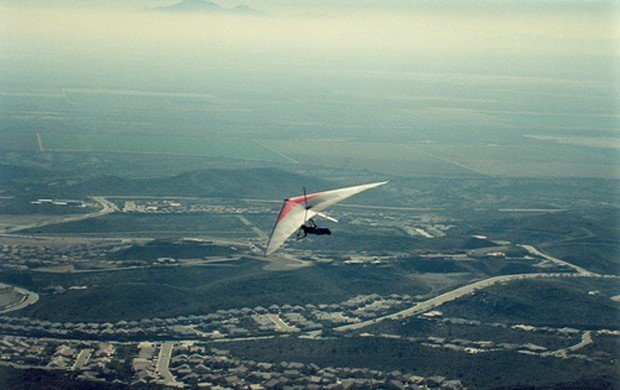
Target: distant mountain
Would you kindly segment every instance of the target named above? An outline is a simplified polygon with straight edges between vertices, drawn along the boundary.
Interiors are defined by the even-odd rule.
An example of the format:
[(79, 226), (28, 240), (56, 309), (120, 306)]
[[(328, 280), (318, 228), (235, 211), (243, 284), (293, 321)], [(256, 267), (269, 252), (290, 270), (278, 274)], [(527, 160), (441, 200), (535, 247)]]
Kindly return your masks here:
[(183, 0), (178, 3), (166, 6), (145, 9), (147, 11), (181, 13), (195, 13), (218, 14), (251, 15), (264, 15), (264, 13), (260, 11), (244, 5), (240, 5), (233, 8), (225, 8), (213, 2), (205, 0)]
[(209, 1), (203, 0), (183, 0), (180, 2), (175, 4), (153, 8), (149, 8), (152, 10), (166, 12), (201, 12), (218, 13), (222, 13), (227, 10), (215, 3)]
[(259, 10), (250, 7), (245, 5), (239, 5), (231, 9), (232, 12), (236, 14), (255, 15), (259, 16), (261, 15), (265, 15), (265, 13)]

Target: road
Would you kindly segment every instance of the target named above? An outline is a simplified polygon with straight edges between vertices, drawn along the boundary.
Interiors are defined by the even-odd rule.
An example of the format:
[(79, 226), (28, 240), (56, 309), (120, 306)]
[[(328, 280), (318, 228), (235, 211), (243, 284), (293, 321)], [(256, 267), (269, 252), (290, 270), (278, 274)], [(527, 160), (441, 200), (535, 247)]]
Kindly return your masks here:
[(574, 352), (579, 350), (593, 343), (592, 335), (592, 331), (586, 331), (582, 334), (582, 338), (580, 342), (574, 345), (554, 351), (542, 353), (541, 356), (546, 356), (567, 357), (569, 354), (569, 352)]
[(92, 349), (84, 349), (82, 350), (81, 350), (77, 357), (75, 362), (71, 369), (74, 371), (81, 369), (81, 367), (88, 363), (88, 361), (90, 358), (93, 351)]
[(277, 314), (266, 314), (267, 318), (275, 325), (278, 331), (287, 332), (294, 332), (298, 330), (296, 327), (290, 326), (283, 321), (282, 320)]
[(14, 286), (9, 285), (0, 283), (0, 289), (11, 288), (23, 295), (25, 297), (21, 301), (15, 304), (5, 307), (0, 310), (0, 314), (8, 313), (9, 312), (22, 309), (37, 302), (40, 296), (37, 293)]
[(557, 212), (561, 212), (569, 210), (567, 209), (554, 209), (534, 208), (501, 208), (497, 210), (500, 212), (539, 212), (544, 213)]
[(260, 240), (266, 241), (268, 238), (267, 234), (260, 229), (258, 228), (250, 221), (244, 216), (240, 214), (236, 214), (237, 218), (244, 224), (250, 228), (257, 236)]
[(75, 215), (59, 218), (51, 218), (44, 221), (27, 225), (22, 225), (7, 229), (4, 233), (11, 233), (23, 230), (41, 227), (54, 224), (73, 222), (101, 216), (111, 213), (117, 210), (116, 206), (101, 196), (94, 196), (90, 198), (102, 206), (101, 210), (85, 214)]
[(293, 253), (282, 251), (278, 252), (269, 256), (246, 256), (250, 258), (263, 261), (268, 262), (263, 268), (264, 270), (275, 271), (283, 271), (292, 270), (311, 266), (314, 264), (311, 261), (303, 260), (296, 257)]
[[(598, 277), (602, 275), (591, 272), (583, 268), (541, 252), (531, 245), (521, 244), (520, 246), (533, 255), (541, 257), (562, 266), (568, 267), (575, 270), (578, 274), (564, 273), (545, 273), (504, 275), (492, 277), (474, 282), (419, 303), (407, 309), (401, 311), (362, 322), (335, 327), (335, 331), (344, 331), (361, 329), (388, 319), (398, 319), (420, 314), (479, 290), (501, 283), (524, 279), (570, 277)], [(94, 196), (91, 198), (102, 206), (101, 210), (91, 213), (66, 217), (59, 220), (50, 220), (28, 226), (22, 226), (14, 228), (10, 231), (15, 231), (57, 223), (72, 222), (102, 216), (113, 212), (117, 210), (116, 206), (101, 196)], [(280, 254), (277, 259), (273, 259), (264, 269), (281, 270), (309, 266), (308, 262)], [(172, 386), (176, 382), (168, 370), (168, 365), (173, 344), (165, 343), (162, 347), (158, 364), (158, 369), (164, 378)], [(26, 297), (23, 301), (4, 310), (0, 311), (0, 314), (10, 311), (18, 310), (34, 303), (39, 299), (38, 294), (14, 287)], [(246, 217), (239, 215), (239, 219), (260, 237), (266, 240), (266, 234), (255, 226)], [(279, 329), (288, 328), (277, 316), (277, 320), (270, 318)], [(375, 206), (349, 205), (349, 207), (377, 207)], [(264, 257), (259, 260), (269, 260)], [(135, 267), (126, 267), (130, 270)]]
[(161, 347), (156, 367), (158, 373), (162, 376), (164, 386), (179, 387), (182, 383), (177, 382), (170, 372), (169, 367), (170, 360), (172, 356), (173, 344), (172, 342), (164, 342)]
[(431, 153), (420, 148), (416, 148), (406, 144), (395, 144), (402, 147), (415, 152), (419, 154), (423, 154), (432, 158), (449, 163), (466, 170), (486, 177), (493, 177), (489, 173), (481, 171), (472, 167), (466, 165), (457, 161), (453, 160)]
[(358, 323), (346, 325), (334, 328), (337, 331), (345, 331), (361, 329), (388, 319), (400, 319), (420, 314), (457, 299), (481, 289), (487, 288), (496, 284), (520, 280), (542, 278), (558, 278), (581, 277), (601, 277), (591, 273), (580, 273), (576, 274), (570, 273), (535, 273), (533, 274), (525, 274), (503, 275), (481, 280), (461, 287), (445, 293), (425, 301), (417, 303), (416, 305), (407, 309), (394, 313)]
[(255, 143), (276, 154), (284, 158), (293, 163), (297, 164), (300, 162), (283, 153), (273, 148), (266, 145), (255, 140), (254, 141)]
[(531, 245), (521, 244), (517, 246), (519, 246), (526, 250), (531, 254), (542, 257), (561, 266), (565, 266), (573, 269), (577, 272), (582, 275), (593, 276), (601, 276), (597, 274), (587, 270), (583, 268), (560, 259), (556, 258), (541, 252)]
[(593, 343), (593, 341), (591, 331), (587, 331), (582, 334), (582, 339), (579, 343), (567, 348), (572, 352), (573, 352), (583, 348)]

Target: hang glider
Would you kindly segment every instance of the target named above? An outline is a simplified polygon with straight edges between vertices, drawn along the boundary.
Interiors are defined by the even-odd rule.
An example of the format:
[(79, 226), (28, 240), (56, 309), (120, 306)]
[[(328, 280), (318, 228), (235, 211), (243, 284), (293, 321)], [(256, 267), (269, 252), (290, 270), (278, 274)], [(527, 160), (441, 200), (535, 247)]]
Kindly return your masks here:
[(317, 216), (322, 217), (332, 221), (337, 222), (337, 220), (323, 213), (325, 209), (341, 201), (366, 190), (388, 183), (388, 181), (374, 183), (303, 195), (286, 199), (279, 214), (266, 248), (265, 255), (269, 255), (279, 248), (293, 233), (302, 229), (304, 234), (331, 234), (330, 229), (318, 228), (311, 219)]

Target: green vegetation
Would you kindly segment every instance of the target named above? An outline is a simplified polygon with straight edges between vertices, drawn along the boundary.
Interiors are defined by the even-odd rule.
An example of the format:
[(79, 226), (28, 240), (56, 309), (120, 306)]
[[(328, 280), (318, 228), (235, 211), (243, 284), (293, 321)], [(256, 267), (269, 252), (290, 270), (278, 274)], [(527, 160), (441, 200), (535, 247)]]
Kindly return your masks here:
[[(408, 294), (418, 301), (489, 276), (538, 272), (568, 272), (566, 268), (526, 253), (517, 244), (533, 245), (542, 252), (605, 275), (620, 275), (620, 192), (618, 104), (617, 8), (609, 1), (458, 1), (334, 2), (287, 1), (285, 12), (272, 0), (260, 19), (125, 11), (147, 7), (146, 1), (26, 1), (6, 1), (1, 1), (6, 27), (0, 28), (0, 234), (2, 261), (0, 280), (38, 292), (40, 301), (6, 316), (64, 321), (101, 322), (212, 313), (219, 309), (255, 306), (337, 303), (360, 294)], [(268, 340), (213, 344), (246, 359), (313, 362), (323, 366), (364, 367), (459, 379), (469, 388), (620, 389), (618, 336), (599, 336), (582, 351), (587, 359), (532, 356), (508, 351), (473, 354), (423, 346), (420, 340), (430, 336), (566, 347), (580, 338), (511, 329), (512, 324), (620, 330), (617, 278), (548, 278), (507, 282), (445, 304), (438, 319), (409, 318), (382, 322), (363, 330), (415, 338), (410, 340), (326, 331), (327, 338), (311, 340), (284, 336)], [(261, 244), (243, 217), (267, 234), (272, 228), (281, 200), (294, 195), (388, 179), (390, 184), (333, 208), (338, 225), (326, 223), (334, 235), (287, 242), (289, 254), (309, 259), (310, 267), (276, 272), (276, 259), (239, 258), (245, 244)], [(90, 212), (94, 210), (29, 205), (36, 198), (84, 199), (89, 196), (108, 196), (120, 206), (132, 197), (203, 198), (231, 207), (226, 213), (175, 213), (190, 207), (159, 209), (157, 214), (116, 212), (86, 220), (44, 225), (73, 219), (61, 214)], [(115, 383), (76, 382), (77, 371), (67, 377), (54, 370), (0, 368), (0, 389), (116, 388)], [(117, 353), (103, 370), (105, 379), (112, 382), (115, 371), (132, 383), (138, 377), (131, 367), (138, 349), (117, 344)], [(190, 258), (218, 257), (215, 261), (167, 265), (152, 265), (157, 257)], [(225, 245), (179, 241), (183, 236), (234, 242), (239, 251)], [(208, 1), (189, 0), (180, 7), (216, 7)], [(3, 365), (25, 349), (18, 347), (0, 358)], [(448, 317), (480, 322), (473, 325), (441, 321)], [(433, 232), (433, 239), (417, 236), (415, 228)], [(253, 207), (252, 212), (237, 214), (236, 205)], [(6, 334), (23, 332), (11, 323)], [(148, 333), (160, 341), (169, 335)], [(41, 227), (14, 231), (19, 225)], [(349, 259), (369, 260), (347, 265)]]
[(532, 215), (513, 215), (486, 225), (482, 230), (489, 233), (491, 238), (508, 240), (517, 243), (528, 243), (536, 246), (545, 252), (591, 271), (606, 274), (620, 274), (620, 258), (616, 255), (620, 250), (618, 240), (620, 215), (617, 208), (609, 207), (601, 207), (553, 213), (548, 213)]
[(602, 361), (609, 360), (614, 360), (617, 362), (618, 351), (620, 351), (620, 340), (617, 336), (605, 335), (598, 335), (594, 337), (595, 342), (591, 344), (582, 349), (580, 352), (588, 355), (593, 357), (598, 360)]
[(188, 137), (149, 135), (126, 135), (122, 137), (112, 134), (47, 134), (43, 137), (42, 142), (44, 149), (50, 151), (72, 151), (111, 152), (145, 154), (195, 155), (209, 157), (236, 158), (281, 162), (287, 162), (286, 158), (264, 147), (250, 139), (226, 137)]
[[(16, 150), (34, 152), (38, 150), (38, 146), (36, 140), (36, 134), (32, 131), (25, 130), (17, 131), (2, 131), (0, 128), (0, 148), (3, 152)], [(0, 120), (0, 124), (7, 122), (0, 119)]]
[[(329, 249), (341, 253), (360, 251), (369, 251), (379, 254), (383, 253), (387, 254), (394, 250), (403, 251), (414, 250), (420, 239), (407, 237), (409, 236), (391, 234), (384, 232), (373, 234), (366, 232), (353, 233), (340, 225), (336, 225), (332, 230), (333, 234), (329, 238)], [(299, 243), (291, 244), (303, 249), (317, 249), (321, 248), (325, 249), (324, 240), (320, 238), (310, 238)]]
[(232, 255), (237, 252), (229, 246), (216, 245), (209, 243), (181, 241), (177, 242), (166, 240), (154, 240), (142, 245), (133, 245), (126, 249), (110, 253), (107, 258), (111, 260), (143, 260), (151, 262), (160, 257), (170, 257), (176, 259), (199, 259), (210, 256), (220, 256), (224, 257)]
[(618, 255), (620, 252), (620, 245), (616, 242), (585, 242), (573, 241), (569, 243), (561, 244), (546, 245), (542, 247), (545, 252), (591, 271), (604, 274), (620, 275), (620, 259)]
[[(615, 177), (609, 171), (609, 167), (617, 163), (617, 154), (600, 152), (599, 149), (589, 148), (552, 142), (538, 142), (534, 143), (524, 142), (523, 143), (497, 144), (459, 144), (455, 145), (437, 144), (418, 146), (419, 150), (443, 158), (458, 162), (479, 171), (492, 175), (514, 175), (515, 170), (520, 172), (520, 176), (546, 177), (563, 176), (582, 176), (582, 170), (569, 164), (577, 160), (592, 170), (590, 174), (602, 177)], [(536, 167), (532, 171), (528, 173), (529, 167)]]
[[(557, 243), (582, 242), (596, 242), (603, 241), (612, 242), (619, 227), (617, 218), (619, 209), (608, 207), (585, 210), (569, 211), (530, 215), (514, 216), (495, 221), (486, 228), (491, 231), (501, 233), (505, 239), (518, 243), (532, 243), (549, 245)], [(591, 214), (595, 214), (598, 218)]]
[(430, 319), (419, 317), (411, 317), (399, 320), (387, 320), (368, 327), (357, 333), (369, 332), (377, 334), (384, 333), (398, 335), (404, 337), (410, 337), (419, 338), (422, 342), (428, 337), (437, 337), (449, 339), (463, 339), (473, 341), (491, 341), (495, 344), (506, 343), (521, 345), (531, 343), (545, 347), (551, 350), (555, 350), (568, 347), (581, 341), (581, 335), (562, 335), (555, 333), (523, 331), (503, 326), (495, 326), (474, 320), (468, 324), (459, 323), (459, 319), (454, 320)]
[[(303, 161), (314, 161), (325, 166), (336, 166), (344, 169), (373, 170), (377, 172), (394, 176), (419, 177), (437, 176), (442, 177), (479, 177), (483, 175), (423, 153), (419, 153), (416, 148), (396, 143), (366, 142), (344, 138), (339, 139), (314, 137), (310, 139), (274, 141), (270, 140), (268, 145), (273, 148)], [(309, 144), (313, 145), (311, 152), (306, 148)]]
[[(60, 274), (10, 272), (0, 273), (0, 280), (7, 283), (13, 283), (41, 293), (39, 302), (14, 314), (57, 321), (112, 321), (209, 313), (219, 309), (290, 304), (304, 305), (308, 303), (337, 303), (357, 295), (374, 293), (388, 295), (393, 293), (415, 295), (430, 291), (426, 285), (412, 282), (399, 268), (388, 268), (353, 266), (318, 266), (289, 271), (276, 272), (263, 270), (264, 263), (256, 260), (241, 260), (233, 263), (201, 267), (159, 267), (119, 272)], [(71, 290), (61, 294), (51, 294), (44, 288), (57, 285), (67, 288), (71, 286), (87, 286), (87, 290)]]
[(619, 329), (617, 313), (620, 309), (620, 303), (614, 301), (609, 298), (620, 293), (617, 282), (613, 279), (609, 280), (588, 278), (569, 278), (567, 279), (543, 279), (516, 281), (502, 285), (498, 285), (442, 306), (442, 310), (446, 316), (452, 316), (487, 322), (500, 322), (514, 324), (524, 323), (530, 325), (591, 329), (606, 328)]
[(436, 259), (414, 259), (398, 260), (404, 269), (410, 269), (422, 273), (448, 273), (467, 272), (468, 269), (460, 265), (456, 261), (438, 258)]
[(227, 349), (240, 356), (247, 358), (265, 360), (274, 362), (287, 361), (313, 362), (321, 366), (358, 367), (365, 367), (389, 371), (396, 370), (405, 371), (424, 376), (440, 375), (462, 380), (465, 386), (476, 388), (487, 388), (543, 386), (580, 380), (590, 383), (614, 383), (616, 367), (612, 364), (575, 360), (552, 359), (511, 352), (481, 353), (473, 355), (441, 349), (433, 349), (411, 341), (368, 337), (349, 337), (336, 339), (310, 340), (295, 338), (280, 338), (227, 344)]
[(282, 199), (292, 193), (298, 193), (303, 186), (320, 189), (332, 186), (322, 179), (314, 178), (275, 169), (260, 169), (211, 169), (188, 172), (168, 177), (146, 178), (136, 178), (112, 176), (91, 177), (87, 176), (56, 177), (54, 180), (36, 181), (36, 192), (51, 195), (63, 196), (116, 195), (141, 196), (190, 196), (236, 198), (271, 198)]

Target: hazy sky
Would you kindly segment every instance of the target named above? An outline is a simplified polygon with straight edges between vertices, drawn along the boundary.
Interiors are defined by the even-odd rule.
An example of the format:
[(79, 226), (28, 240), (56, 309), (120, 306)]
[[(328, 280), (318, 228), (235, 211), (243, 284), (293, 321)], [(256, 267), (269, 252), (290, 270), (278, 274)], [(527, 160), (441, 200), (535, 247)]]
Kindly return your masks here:
[[(145, 44), (207, 47), (211, 45), (245, 49), (331, 52), (336, 55), (342, 51), (367, 50), (369, 56), (400, 53), (411, 56), (428, 55), (449, 55), (452, 62), (474, 57), (525, 56), (585, 56), (606, 57), (609, 65), (618, 57), (618, 15), (606, 2), (536, 1), (457, 2), (453, 1), (428, 2), (393, 1), (389, 2), (350, 1), (313, 2), (256, 0), (243, 3), (271, 12), (288, 8), (293, 16), (282, 16), (241, 20), (232, 18), (210, 18), (202, 16), (151, 15), (134, 12), (120, 12), (89, 9), (86, 5), (111, 5), (111, 9), (130, 5), (134, 9), (167, 2), (139, 1), (74, 1), (18, 2), (5, 0), (3, 4), (28, 4), (43, 3), (48, 6), (6, 7), (1, 17), (3, 45), (21, 44), (24, 50), (39, 43), (63, 46), (59, 38), (67, 45), (79, 45), (87, 39), (102, 45), (102, 49)], [(305, 17), (304, 11), (309, 9), (324, 17)], [(219, 1), (221, 5), (230, 6), (240, 3), (236, 1)], [(87, 8), (68, 9), (81, 5)], [(410, 11), (401, 12), (404, 7)]]
[[(610, 9), (618, 5), (611, 0), (602, 1), (592, 0), (477, 0), (391, 0), (387, 1), (365, 0), (319, 0), (315, 1), (307, 0), (214, 0), (213, 2), (226, 7), (241, 5), (247, 5), (266, 10), (287, 10), (318, 9), (329, 10), (346, 8), (351, 9), (365, 8), (386, 10), (391, 9), (401, 10), (426, 8), (441, 9), (494, 9), (549, 10), (554, 11), (565, 10), (574, 10), (579, 11), (597, 9)], [(179, 2), (181, 0), (0, 0), (0, 4), (15, 5), (43, 5), (81, 7), (94, 7), (135, 8), (171, 4)]]
[[(0, 83), (3, 88), (28, 85), (32, 88), (96, 87), (212, 90), (216, 84), (238, 88), (247, 83), (259, 86), (266, 82), (273, 88), (304, 90), (301, 86), (343, 88), (362, 93), (373, 92), (375, 81), (381, 78), (389, 93), (418, 95), (419, 89), (389, 91), (390, 82), (411, 79), (472, 85), (469, 94), (476, 95), (474, 84), (500, 82), (514, 89), (536, 86), (545, 94), (543, 84), (549, 84), (547, 93), (563, 85), (563, 95), (605, 97), (599, 110), (611, 114), (617, 99), (618, 63), (620, 42), (618, 13), (608, 2), (548, 1), (470, 1), (408, 2), (335, 1), (324, 2), (253, 0), (243, 2), (277, 16), (247, 17), (144, 13), (136, 10), (168, 2), (146, 1), (5, 1), (0, 5)], [(238, 5), (238, 1), (219, 1), (224, 6)], [(584, 98), (585, 106), (593, 105), (593, 100)], [(363, 85), (351, 78), (364, 77)], [(273, 77), (283, 79), (278, 83), (271, 83)], [(310, 8), (314, 16), (306, 16)]]
[(620, 135), (618, 101), (620, 42), (618, 10), (609, 2), (563, 1), (421, 1), (324, 1), (320, 2), (255, 0), (217, 2), (227, 8), (243, 3), (270, 13), (264, 17), (138, 12), (145, 7), (170, 3), (147, 1), (4, 1), (0, 3), (0, 93), (31, 92), (57, 94), (68, 89), (142, 91), (171, 94), (201, 94), (219, 103), (217, 114), (203, 110), (193, 111), (198, 128), (217, 116), (225, 130), (241, 125), (303, 133), (309, 124), (327, 134), (334, 129), (353, 136), (400, 139), (494, 142), (566, 142), (569, 134), (573, 141), (590, 145), (618, 145), (608, 139)]

